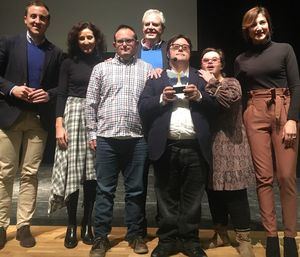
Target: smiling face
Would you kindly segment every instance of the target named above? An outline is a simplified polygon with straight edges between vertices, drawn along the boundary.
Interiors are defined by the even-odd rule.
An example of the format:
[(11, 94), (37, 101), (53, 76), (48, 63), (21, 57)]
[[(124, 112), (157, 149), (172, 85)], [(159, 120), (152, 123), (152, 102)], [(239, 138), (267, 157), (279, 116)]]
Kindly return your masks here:
[(144, 18), (143, 23), (143, 29), (144, 39), (153, 41), (158, 42), (161, 40), (161, 36), (163, 32), (163, 26), (160, 18), (157, 14), (153, 13), (151, 13)]
[(187, 40), (183, 38), (178, 38), (177, 40), (173, 42), (170, 46), (169, 53), (169, 57), (171, 61), (172, 63), (172, 61), (177, 60), (174, 62), (189, 62), (191, 53), (190, 46)]
[(41, 6), (37, 6), (31, 5), (33, 6), (29, 6), (27, 12), (26, 16), (24, 16), (24, 22), (30, 35), (33, 39), (38, 39), (43, 38), (48, 27), (50, 22), (49, 13), (45, 7)]
[(253, 44), (261, 44), (265, 43), (268, 39), (270, 35), (270, 31), (268, 22), (265, 16), (261, 13), (259, 13), (257, 17), (250, 27), (248, 29), (249, 38), (251, 39)]
[(88, 28), (84, 28), (86, 29), (81, 30), (78, 35), (78, 45), (80, 49), (83, 53), (88, 54), (92, 53), (95, 47), (96, 43), (96, 42), (93, 31)]
[(210, 73), (214, 74), (215, 77), (219, 77), (220, 73), (221, 75), (222, 65), (220, 56), (217, 52), (213, 51), (209, 51), (203, 55), (201, 62), (201, 66), (203, 70), (209, 71)]
[(135, 34), (131, 29), (125, 28), (121, 28), (123, 29), (118, 30), (115, 35), (115, 39), (114, 46), (116, 49), (117, 54), (124, 59), (127, 60), (134, 56), (137, 50), (137, 42), (135, 38)]

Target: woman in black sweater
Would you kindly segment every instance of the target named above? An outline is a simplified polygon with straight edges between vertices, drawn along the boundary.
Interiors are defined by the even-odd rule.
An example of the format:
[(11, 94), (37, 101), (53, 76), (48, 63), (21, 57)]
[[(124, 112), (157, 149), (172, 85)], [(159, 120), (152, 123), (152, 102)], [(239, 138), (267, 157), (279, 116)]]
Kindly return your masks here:
[(83, 184), (83, 198), (84, 215), (81, 222), (81, 237), (84, 243), (89, 244), (93, 244), (93, 233), (91, 225), (91, 219), (96, 191), (96, 177), (94, 167), (94, 153), (88, 146), (86, 135), (85, 120), (85, 100), (88, 83), (93, 67), (102, 60), (103, 53), (106, 49), (104, 37), (100, 30), (93, 24), (89, 22), (80, 22), (72, 27), (68, 35), (68, 57), (63, 62), (60, 70), (59, 87), (56, 109), (56, 135), (57, 143), (52, 178), (52, 184), (51, 193), (49, 201), (49, 214), (60, 208), (67, 205), (68, 221), (68, 226), (64, 243), (65, 247), (70, 248), (74, 248), (77, 244), (76, 227), (77, 229), (76, 216), (80, 184)]
[(276, 219), (273, 186), (274, 178), (276, 178), (279, 186), (284, 227), (284, 257), (298, 257), (295, 239), (297, 233), (296, 229), (297, 213), (296, 168), (298, 145), (298, 123), (300, 103), (300, 82), (297, 62), (292, 46), (285, 43), (277, 43), (271, 40), (272, 33), (270, 15), (264, 7), (254, 7), (245, 13), (242, 24), (243, 33), (248, 45), (248, 50), (237, 57), (235, 63), (235, 73), (247, 97), (247, 106), (244, 113), (244, 120), (251, 149), (256, 175), (258, 196), (262, 221), (267, 233), (266, 257), (280, 257), (279, 244)]

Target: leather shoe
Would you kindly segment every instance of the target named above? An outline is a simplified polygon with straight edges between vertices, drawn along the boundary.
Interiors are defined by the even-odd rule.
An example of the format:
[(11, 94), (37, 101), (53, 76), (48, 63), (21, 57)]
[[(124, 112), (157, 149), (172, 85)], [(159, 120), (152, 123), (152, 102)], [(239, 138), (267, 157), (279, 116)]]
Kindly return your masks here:
[(4, 227), (0, 227), (0, 249), (2, 249), (5, 245), (7, 241), (6, 233), (6, 229), (5, 231)]
[(277, 237), (267, 237), (266, 244), (266, 257), (280, 257), (280, 251), (279, 242), (279, 238)]
[(82, 225), (81, 228), (81, 238), (83, 242), (84, 243), (88, 245), (92, 245), (94, 240), (94, 235), (92, 229), (93, 228), (89, 225)]
[(197, 247), (184, 247), (182, 252), (186, 255), (190, 257), (207, 257), (206, 253), (204, 251), (200, 246), (195, 246)]
[(77, 231), (77, 226), (73, 225), (69, 226), (68, 225), (65, 238), (64, 242), (64, 246), (67, 248), (72, 248), (76, 247), (78, 243), (76, 229)]
[(20, 245), (23, 247), (30, 248), (35, 246), (36, 242), (34, 238), (31, 233), (29, 225), (25, 225), (17, 229), (16, 240), (20, 241)]
[(179, 251), (177, 249), (176, 245), (168, 245), (159, 243), (153, 251), (152, 250), (151, 257), (167, 257), (171, 255), (177, 254)]
[(144, 254), (148, 253), (148, 248), (144, 240), (141, 236), (139, 236), (135, 238), (134, 239), (129, 241), (129, 246), (133, 249), (135, 253), (140, 254)]
[(298, 257), (298, 253), (297, 246), (295, 238), (289, 237), (284, 237), (284, 257)]

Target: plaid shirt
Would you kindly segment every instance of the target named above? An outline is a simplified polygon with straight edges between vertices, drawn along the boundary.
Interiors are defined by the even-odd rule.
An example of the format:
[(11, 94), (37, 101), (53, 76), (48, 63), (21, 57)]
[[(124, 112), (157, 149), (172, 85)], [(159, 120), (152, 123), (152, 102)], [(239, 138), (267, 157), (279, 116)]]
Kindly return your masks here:
[(87, 91), (86, 100), (86, 112), (88, 139), (89, 141), (94, 139), (98, 136), (105, 137), (122, 138), (139, 137), (143, 137), (141, 123), (137, 108), (137, 104), (146, 82), (149, 72), (153, 67), (140, 59), (133, 58), (130, 62), (125, 62), (116, 54), (112, 60), (100, 63), (94, 67), (90, 79)]

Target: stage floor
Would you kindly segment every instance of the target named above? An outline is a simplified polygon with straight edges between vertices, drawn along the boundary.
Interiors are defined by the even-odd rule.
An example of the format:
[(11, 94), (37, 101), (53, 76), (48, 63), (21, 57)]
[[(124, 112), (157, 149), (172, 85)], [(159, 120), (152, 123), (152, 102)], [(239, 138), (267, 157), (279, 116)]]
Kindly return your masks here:
[[(58, 226), (67, 224), (66, 217), (66, 208), (60, 209), (49, 217), (47, 213), (48, 207), (48, 201), (51, 185), (52, 165), (43, 164), (39, 171), (39, 183), (37, 205), (36, 211), (32, 221), (32, 225)], [(153, 172), (150, 167), (148, 182), (148, 190), (146, 207), (148, 223), (148, 227), (156, 227), (155, 217), (156, 213), (156, 200), (153, 186), (154, 182)], [(124, 227), (124, 191), (122, 175), (120, 175), (118, 188), (117, 189), (115, 201), (113, 225), (115, 227)], [(255, 231), (262, 231), (263, 229), (260, 222), (260, 215), (255, 187), (254, 186), (248, 189), (248, 195), (251, 213), (251, 228)], [(202, 217), (201, 228), (206, 229), (212, 229), (212, 224), (206, 195), (204, 194), (202, 206)], [(16, 214), (16, 205), (19, 185), (19, 181), (16, 179), (14, 186), (13, 202), (12, 211), (11, 224), (15, 224), (16, 220), (15, 216)], [(278, 221), (278, 226), (279, 230), (284, 230), (281, 221), (281, 212), (278, 188), (278, 186), (275, 186), (275, 194), (276, 210)], [(78, 213), (77, 217), (79, 225), (83, 213), (83, 209), (81, 205), (82, 191), (80, 193), (80, 200), (78, 206)], [(298, 230), (300, 233), (300, 208), (298, 208)], [(300, 180), (298, 177), (298, 191), (300, 191)], [(298, 194), (298, 203), (300, 203), (300, 194)]]
[[(64, 226), (32, 226), (32, 232), (36, 239), (37, 243), (35, 247), (31, 248), (24, 248), (20, 246), (18, 241), (15, 238), (16, 230), (15, 226), (10, 226), (8, 230), (8, 241), (4, 248), (0, 252), (0, 256), (11, 257), (56, 257), (60, 256), (67, 257), (88, 257), (91, 246), (83, 244), (80, 240), (77, 247), (73, 249), (68, 249), (63, 246), (66, 227)], [(141, 255), (135, 254), (126, 241), (124, 241), (125, 228), (119, 227), (114, 227), (110, 236), (109, 237), (113, 247), (107, 253), (106, 257), (137, 257)], [(255, 254), (256, 257), (265, 257), (265, 250), (264, 233), (260, 231), (253, 231), (251, 235), (252, 239), (252, 243)], [(238, 257), (239, 255), (236, 249), (232, 246), (222, 247), (214, 249), (205, 250), (208, 256), (209, 257)], [(149, 253), (141, 256), (147, 257), (150, 256), (151, 252), (156, 246), (158, 241), (155, 235), (156, 228), (148, 228), (148, 240), (147, 244), (149, 248)], [(204, 243), (212, 236), (213, 232), (212, 230), (200, 230), (200, 234), (201, 242)], [(234, 232), (230, 231), (230, 236), (234, 244)], [(299, 246), (300, 233), (298, 233), (297, 242)], [(282, 244), (282, 232), (279, 235)], [(184, 257), (182, 253), (173, 256), (179, 256)], [(78, 236), (79, 234), (79, 228), (78, 230)]]

